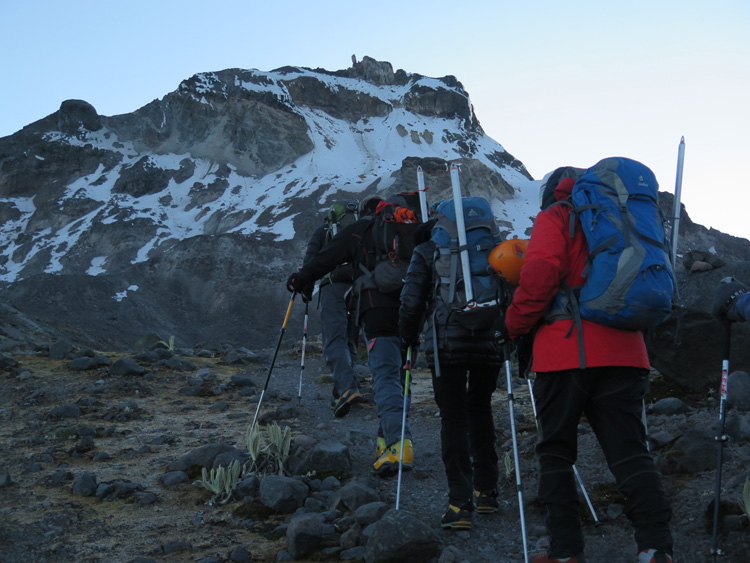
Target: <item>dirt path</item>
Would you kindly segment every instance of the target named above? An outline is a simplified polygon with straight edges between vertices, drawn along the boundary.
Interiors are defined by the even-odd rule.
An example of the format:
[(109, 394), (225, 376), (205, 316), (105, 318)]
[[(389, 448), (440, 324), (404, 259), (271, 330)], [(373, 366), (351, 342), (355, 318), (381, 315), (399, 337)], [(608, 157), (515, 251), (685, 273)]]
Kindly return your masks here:
[[(169, 463), (206, 443), (221, 442), (244, 448), (244, 433), (255, 411), (255, 403), (231, 386), (218, 395), (186, 396), (179, 392), (196, 373), (161, 369), (146, 377), (111, 378), (105, 369), (81, 372), (69, 371), (66, 363), (36, 356), (21, 356), (19, 369), (0, 375), (0, 472), (8, 472), (12, 483), (0, 489), (0, 562), (45, 561), (127, 562), (141, 556), (160, 561), (229, 561), (233, 549), (245, 548), (254, 561), (275, 561), (285, 539), (273, 530), (284, 521), (283, 516), (253, 517), (237, 502), (207, 507), (210, 492), (189, 482), (169, 489), (159, 481)], [(472, 532), (439, 531), (439, 521), (448, 503), (440, 451), (439, 422), (428, 371), (418, 368), (413, 374), (411, 421), (414, 436), (416, 469), (403, 476), (401, 506), (435, 528), (446, 546), (455, 546), (456, 560), (477, 563), (523, 560), (515, 475), (505, 475), (505, 455), (510, 450), (509, 413), (503, 373), (494, 403), (502, 477), (500, 485), (503, 508), (499, 514), (476, 517)], [(331, 384), (315, 340), (308, 342), (304, 385), (296, 417), (288, 421), (297, 440), (304, 434), (317, 441), (334, 438), (349, 446), (356, 476), (371, 475), (377, 419), (373, 403), (356, 404), (346, 418), (334, 419), (330, 407)], [(627, 519), (619, 513), (619, 498), (595, 440), (583, 425), (577, 465), (601, 522), (597, 527), (583, 504), (588, 561), (625, 562), (635, 561), (635, 546)], [(704, 512), (713, 494), (715, 472), (709, 471), (693, 476), (665, 475), (664, 484), (674, 508), (675, 563), (710, 562), (711, 534), (707, 529)], [(536, 466), (533, 451), (535, 428), (527, 387), (514, 384), (529, 551), (543, 550), (546, 540), (540, 511), (535, 502)], [(296, 402), (300, 369), (298, 343), (283, 345), (261, 411)], [(120, 480), (138, 484), (157, 496), (153, 502), (137, 497), (109, 502), (72, 494), (72, 479), (85, 472), (94, 472), (98, 483)], [(707, 401), (686, 415), (650, 417), (651, 431), (682, 433), (691, 426), (707, 428), (716, 423), (717, 409)], [(724, 468), (724, 499), (735, 502), (748, 474), (749, 444), (731, 444)], [(216, 383), (227, 383), (232, 374), (247, 374), (262, 386), (267, 373), (267, 361), (240, 367), (222, 366), (212, 359), (190, 358), (196, 366), (216, 375)], [(721, 563), (737, 563), (749, 561), (750, 537), (746, 528), (723, 535), (719, 545), (729, 553)], [(48, 414), (62, 403), (80, 404), (80, 415), (54, 420)], [(395, 505), (396, 478), (376, 480), (384, 500)], [(190, 549), (167, 554), (176, 544), (169, 542), (188, 542)], [(656, 450), (657, 459), (669, 454)]]

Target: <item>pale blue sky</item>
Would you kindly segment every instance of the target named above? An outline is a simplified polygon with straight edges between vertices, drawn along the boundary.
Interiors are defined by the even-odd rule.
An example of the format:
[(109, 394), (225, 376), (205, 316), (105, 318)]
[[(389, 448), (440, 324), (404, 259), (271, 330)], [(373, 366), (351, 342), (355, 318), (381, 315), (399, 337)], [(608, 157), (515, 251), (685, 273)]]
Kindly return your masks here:
[(0, 0), (0, 136), (6, 136), (57, 110), (64, 99), (78, 98), (90, 102), (101, 115), (128, 113), (176, 89), (180, 82), (196, 73), (236, 67), (269, 70), (287, 65), (336, 70), (350, 67), (352, 54), (390, 61), (396, 69), (436, 77), (453, 74), (468, 90), (484, 131), (522, 161), (536, 179), (560, 165), (590, 166), (606, 156), (629, 156), (652, 167), (663, 190), (674, 191), (678, 143), (684, 134), (686, 147), (682, 198), (693, 221), (750, 239), (748, 166), (750, 117), (750, 2), (746, 0), (585, 1), (499, 0), (452, 2), (437, 0), (359, 2), (334, 0), (257, 2), (227, 0), (71, 1)]

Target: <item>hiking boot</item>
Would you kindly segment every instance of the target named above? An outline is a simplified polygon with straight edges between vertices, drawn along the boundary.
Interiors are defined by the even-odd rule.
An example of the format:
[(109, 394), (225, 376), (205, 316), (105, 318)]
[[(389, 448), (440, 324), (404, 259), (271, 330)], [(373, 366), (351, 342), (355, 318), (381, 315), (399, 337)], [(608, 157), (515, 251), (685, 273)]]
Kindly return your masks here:
[(472, 512), (469, 505), (462, 508), (450, 504), (445, 514), (441, 520), (441, 527), (449, 529), (466, 530), (471, 529), (472, 525)]
[[(393, 473), (398, 472), (399, 464), (401, 453), (401, 442), (399, 441), (387, 447), (374, 464), (374, 469), (377, 474), (382, 476), (386, 476)], [(403, 450), (403, 470), (407, 471), (413, 468), (413, 447), (411, 439), (405, 439)]]
[(672, 559), (670, 555), (663, 551), (654, 549), (642, 550), (638, 555), (638, 563), (672, 563)]
[(354, 402), (358, 402), (361, 398), (360, 392), (355, 388), (350, 388), (341, 395), (333, 408), (335, 418), (341, 418), (345, 416), (349, 413), (351, 406)]
[(491, 493), (483, 493), (477, 490), (474, 490), (474, 504), (478, 513), (483, 514), (491, 514), (499, 511), (499, 503), (497, 499), (497, 492), (495, 491)]
[(385, 451), (387, 447), (384, 437), (378, 436), (376, 442), (376, 460), (382, 456)]
[(532, 563), (586, 563), (585, 557), (582, 553), (575, 556), (566, 557), (558, 558), (551, 557), (546, 554), (540, 554), (533, 557)]

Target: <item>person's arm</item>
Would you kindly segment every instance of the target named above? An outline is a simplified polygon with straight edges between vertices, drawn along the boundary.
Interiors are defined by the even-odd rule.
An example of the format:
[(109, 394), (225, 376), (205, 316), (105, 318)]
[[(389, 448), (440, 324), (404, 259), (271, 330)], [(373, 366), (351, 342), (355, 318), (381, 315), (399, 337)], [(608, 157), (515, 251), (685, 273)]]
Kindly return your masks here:
[(750, 293), (745, 293), (737, 299), (736, 307), (737, 315), (741, 321), (748, 321), (750, 318)]
[(369, 224), (368, 220), (360, 220), (343, 229), (298, 271), (295, 287), (307, 287), (324, 276), (338, 266), (345, 263), (356, 263), (359, 258), (358, 254), (361, 250), (364, 231)]
[(400, 297), (399, 322), (399, 335), (403, 343), (407, 346), (416, 345), (423, 322), (423, 316), (425, 312), (433, 284), (431, 264), (426, 255), (432, 256), (434, 249), (434, 244), (426, 243), (418, 246), (412, 256)]
[(560, 287), (568, 272), (568, 243), (569, 235), (567, 223), (569, 217), (567, 208), (563, 209), (552, 209), (542, 212), (538, 215), (533, 228), (521, 274), (520, 283), (515, 291), (512, 302), (506, 313), (506, 326), (509, 338), (515, 338), (528, 333), (541, 321)]
[(324, 245), (327, 232), (327, 228), (325, 224), (320, 226), (315, 230), (308, 243), (303, 261), (303, 265), (308, 263), (311, 259), (317, 255)]
[(740, 322), (747, 321), (750, 316), (750, 299), (747, 287), (741, 282), (732, 277), (723, 278), (715, 291), (713, 303), (713, 313), (721, 319), (731, 322)]

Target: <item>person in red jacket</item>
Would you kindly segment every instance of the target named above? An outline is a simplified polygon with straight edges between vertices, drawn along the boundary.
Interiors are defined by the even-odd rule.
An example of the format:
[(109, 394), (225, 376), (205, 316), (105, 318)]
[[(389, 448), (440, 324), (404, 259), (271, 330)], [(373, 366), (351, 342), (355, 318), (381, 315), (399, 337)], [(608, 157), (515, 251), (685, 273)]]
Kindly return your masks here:
[[(625, 512), (634, 527), (639, 563), (671, 563), (672, 538), (669, 526), (671, 509), (661, 486), (661, 478), (647, 447), (645, 428), (641, 419), (642, 405), (650, 367), (642, 332), (617, 329), (582, 320), (582, 350), (579, 346), (579, 333), (572, 319), (555, 316), (559, 320), (547, 321), (562, 284), (572, 287), (584, 284), (583, 271), (589, 251), (579, 222), (572, 237), (569, 230), (571, 215), (568, 205), (552, 205), (538, 213), (529, 243), (519, 285), (506, 314), (506, 329), (511, 340), (536, 331), (533, 347), (533, 371), (537, 373), (533, 389), (541, 437), (536, 448), (540, 471), (538, 496), (546, 512), (545, 522), (550, 539), (549, 554), (534, 556), (533, 563), (584, 562), (584, 540), (578, 513), (578, 498), (573, 469), (577, 455), (577, 427), (584, 413), (595, 433), (619, 488), (626, 498)], [(575, 179), (565, 178), (555, 187), (554, 196), (559, 202), (570, 195)]]

